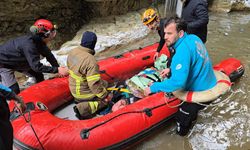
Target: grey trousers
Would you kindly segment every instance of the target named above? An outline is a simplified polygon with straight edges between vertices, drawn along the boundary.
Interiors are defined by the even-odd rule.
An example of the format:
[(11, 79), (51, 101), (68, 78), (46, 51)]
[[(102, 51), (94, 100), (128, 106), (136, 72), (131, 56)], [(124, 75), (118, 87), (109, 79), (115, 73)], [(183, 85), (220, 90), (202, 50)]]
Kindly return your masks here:
[(14, 70), (6, 68), (4, 68), (0, 66), (0, 77), (1, 81), (0, 83), (4, 85), (5, 86), (9, 87), (15, 84), (16, 82), (17, 84), (17, 81), (15, 77)]
[(23, 68), (13, 69), (7, 68), (0, 64), (0, 83), (8, 87), (10, 87), (16, 84), (18, 85), (14, 72), (16, 71), (24, 74), (30, 77), (35, 77), (37, 83), (43, 81), (44, 79), (44, 77), (42, 73), (33, 71), (32, 69), (28, 67), (27, 69), (27, 67)]

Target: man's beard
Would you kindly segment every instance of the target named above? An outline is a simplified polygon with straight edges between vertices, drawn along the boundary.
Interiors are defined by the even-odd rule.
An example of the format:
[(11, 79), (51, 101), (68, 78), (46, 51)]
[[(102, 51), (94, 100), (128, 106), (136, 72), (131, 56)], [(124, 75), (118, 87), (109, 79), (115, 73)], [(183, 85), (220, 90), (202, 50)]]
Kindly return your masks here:
[(165, 41), (167, 47), (170, 47), (174, 44), (170, 43), (170, 42), (171, 41)]
[[(169, 47), (173, 47), (176, 42), (177, 42), (178, 39), (179, 38), (175, 39), (176, 40), (171, 43), (170, 41), (166, 41), (165, 42), (168, 48)], [(168, 42), (170, 43), (168, 46)]]

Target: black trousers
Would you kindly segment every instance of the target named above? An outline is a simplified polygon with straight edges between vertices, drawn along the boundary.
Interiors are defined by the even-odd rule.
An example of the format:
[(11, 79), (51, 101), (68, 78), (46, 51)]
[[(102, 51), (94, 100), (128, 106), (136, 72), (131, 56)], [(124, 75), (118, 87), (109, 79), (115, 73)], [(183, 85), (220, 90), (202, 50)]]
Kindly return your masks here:
[(200, 105), (195, 103), (190, 103), (184, 102), (179, 108), (179, 109), (176, 115), (176, 120), (177, 126), (176, 130), (177, 134), (182, 135), (180, 136), (185, 136), (189, 131), (192, 126), (192, 122), (196, 120), (198, 115), (199, 110), (203, 109), (205, 106)]
[(12, 150), (13, 144), (13, 130), (10, 120), (9, 122), (10, 113), (8, 105), (5, 99), (0, 99), (0, 150)]

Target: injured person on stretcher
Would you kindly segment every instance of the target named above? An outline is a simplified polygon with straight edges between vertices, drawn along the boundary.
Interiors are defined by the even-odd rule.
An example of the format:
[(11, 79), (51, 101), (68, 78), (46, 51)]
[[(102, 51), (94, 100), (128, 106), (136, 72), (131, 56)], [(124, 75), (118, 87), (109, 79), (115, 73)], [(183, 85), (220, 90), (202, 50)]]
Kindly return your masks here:
[[(117, 90), (113, 90), (113, 97), (111, 101), (112, 105), (112, 107), (111, 111), (113, 112), (122, 108), (129, 104), (130, 104), (140, 99), (145, 97), (144, 92), (145, 88), (150, 86), (153, 82), (160, 82), (164, 80), (169, 75), (170, 71), (170, 70), (167, 66), (168, 58), (166, 55), (162, 54), (161, 56), (156, 59), (154, 63), (154, 67), (148, 68), (142, 71), (136, 75), (129, 79), (124, 82), (126, 83), (121, 83), (117, 84), (116, 89), (119, 89)], [(112, 90), (112, 88), (108, 88), (108, 90)]]

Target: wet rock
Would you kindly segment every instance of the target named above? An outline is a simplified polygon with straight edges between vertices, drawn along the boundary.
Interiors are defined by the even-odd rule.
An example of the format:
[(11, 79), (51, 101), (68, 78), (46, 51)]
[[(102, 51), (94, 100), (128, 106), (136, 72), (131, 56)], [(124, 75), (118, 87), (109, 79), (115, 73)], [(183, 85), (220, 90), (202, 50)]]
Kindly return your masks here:
[[(81, 26), (83, 24), (89, 21), (90, 17), (87, 15), (88, 10), (85, 6), (85, 2), (80, 1), (76, 0), (63, 0), (65, 1), (57, 0), (49, 0), (45, 2), (43, 1), (21, 0), (23, 1), (17, 0), (6, 0), (0, 2), (0, 11), (1, 9), (0, 17), (0, 43), (4, 42), (11, 38), (28, 33), (29, 31), (29, 27), (34, 23), (36, 19), (41, 18), (45, 18), (50, 20), (54, 23), (58, 25), (59, 29), (58, 30), (58, 34), (54, 42), (51, 44), (52, 48), (58, 48), (64, 41), (72, 38), (75, 33)], [(73, 28), (71, 26), (73, 23)]]
[(50, 20), (58, 26), (58, 30), (56, 39), (49, 45), (53, 49), (57, 49), (66, 41), (72, 39), (75, 34), (81, 27), (83, 25), (90, 21), (93, 17), (122, 14), (126, 13), (131, 10), (136, 10), (140, 8), (149, 6), (150, 1), (140, 0), (79, 0), (47, 0), (46, 2), (42, 1), (24, 0), (2, 0), (0, 3), (0, 40), (0, 44), (10, 39), (24, 34), (29, 32), (30, 26), (34, 23), (36, 19), (41, 18), (45, 18)]
[(130, 10), (137, 10), (140, 8), (148, 7), (150, 3), (150, 1), (140, 0), (84, 0), (87, 1), (91, 9), (94, 16), (103, 16), (114, 15), (118, 15), (123, 14), (129, 11)]
[(248, 0), (226, 0), (228, 1), (222, 0), (212, 0), (208, 1), (209, 5), (209, 9), (212, 11), (221, 11), (228, 12), (236, 10), (250, 10), (250, 1)]

